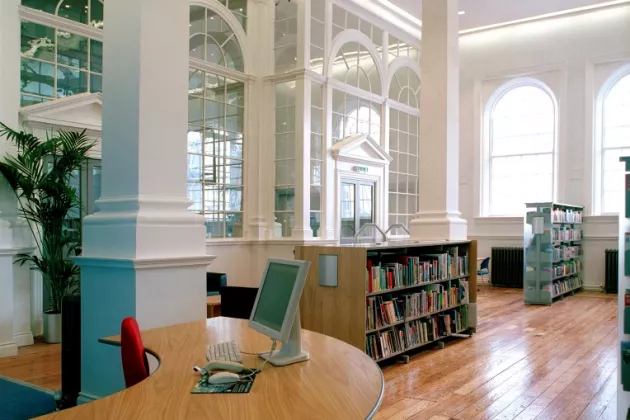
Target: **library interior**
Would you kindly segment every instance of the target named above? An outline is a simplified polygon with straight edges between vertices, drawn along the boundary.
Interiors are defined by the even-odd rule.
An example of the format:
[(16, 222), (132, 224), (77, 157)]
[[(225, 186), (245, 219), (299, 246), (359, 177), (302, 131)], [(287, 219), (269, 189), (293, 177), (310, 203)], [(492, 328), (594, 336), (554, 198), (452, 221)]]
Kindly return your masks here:
[(0, 0), (0, 419), (341, 419), (418, 420), (485, 419), (630, 419), (630, 0)]

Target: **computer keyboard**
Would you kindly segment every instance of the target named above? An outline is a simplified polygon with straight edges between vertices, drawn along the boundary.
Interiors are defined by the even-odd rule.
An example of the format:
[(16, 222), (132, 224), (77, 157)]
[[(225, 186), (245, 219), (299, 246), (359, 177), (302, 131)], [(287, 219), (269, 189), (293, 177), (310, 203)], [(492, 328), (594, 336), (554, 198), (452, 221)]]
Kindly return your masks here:
[(230, 361), (235, 362), (242, 363), (242, 357), (238, 346), (235, 341), (230, 341), (226, 342), (223, 342), (210, 345), (207, 350), (207, 357), (208, 361)]

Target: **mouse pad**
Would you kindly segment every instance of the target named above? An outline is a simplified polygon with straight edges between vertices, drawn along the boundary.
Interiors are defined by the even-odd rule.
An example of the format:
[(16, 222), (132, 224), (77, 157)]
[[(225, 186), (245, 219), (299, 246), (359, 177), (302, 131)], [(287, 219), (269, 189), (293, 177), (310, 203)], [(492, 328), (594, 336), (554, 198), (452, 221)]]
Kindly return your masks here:
[(199, 381), (195, 385), (191, 391), (192, 394), (204, 394), (227, 393), (249, 393), (256, 377), (256, 374), (249, 376), (249, 372), (245, 371), (244, 374), (238, 376), (242, 379), (238, 382), (231, 384), (208, 384), (207, 380), (210, 375), (208, 374), (203, 375)]

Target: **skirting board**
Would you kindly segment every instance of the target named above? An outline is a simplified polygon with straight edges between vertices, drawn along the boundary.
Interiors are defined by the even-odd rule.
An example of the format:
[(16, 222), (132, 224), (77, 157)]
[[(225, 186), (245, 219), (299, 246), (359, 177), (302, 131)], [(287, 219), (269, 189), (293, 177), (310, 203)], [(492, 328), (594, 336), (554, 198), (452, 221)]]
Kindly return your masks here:
[(33, 336), (31, 332), (27, 332), (29, 333), (24, 333), (14, 334), (13, 338), (15, 342), (18, 347), (33, 345), (34, 341)]
[(4, 357), (8, 357), (15, 356), (18, 354), (18, 348), (15, 342), (7, 342), (9, 343), (4, 343), (0, 344), (0, 358)]

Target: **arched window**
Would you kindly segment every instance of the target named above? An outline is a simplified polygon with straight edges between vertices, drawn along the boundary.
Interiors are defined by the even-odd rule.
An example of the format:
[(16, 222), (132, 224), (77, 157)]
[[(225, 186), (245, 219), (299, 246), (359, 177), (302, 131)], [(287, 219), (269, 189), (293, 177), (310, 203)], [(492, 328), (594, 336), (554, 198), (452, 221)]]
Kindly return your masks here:
[(77, 22), (85, 24), (102, 29), (103, 27), (103, 11), (104, 5), (103, 0), (22, 0), (22, 5), (52, 14)]
[(495, 100), (490, 102), (486, 122), (487, 139), (486, 180), (486, 214), (490, 216), (508, 216), (523, 215), (524, 203), (552, 201), (554, 196), (555, 170), (556, 109), (555, 100), (547, 89), (535, 82), (511, 83), (509, 87), (499, 90)]
[(381, 89), (380, 76), (374, 60), (368, 49), (357, 42), (348, 42), (341, 47), (334, 61), (332, 75), (333, 78), (349, 85), (370, 92), (377, 94), (381, 94)]
[(389, 225), (398, 223), (407, 226), (417, 211), (418, 203), (419, 141), (419, 121), (418, 98), (420, 87), (420, 79), (414, 70), (408, 67), (402, 67), (397, 70), (392, 78), (389, 90), (389, 98), (397, 102), (413, 108), (416, 112), (397, 109), (391, 106), (389, 113), (389, 152), (393, 160), (389, 167)]
[(603, 98), (601, 112), (601, 190), (601, 214), (617, 213), (623, 209), (623, 203), (622, 188), (623, 166), (619, 161), (620, 156), (630, 156), (630, 73), (626, 73), (613, 84)]
[[(244, 82), (210, 72), (206, 69), (191, 67), (189, 71), (189, 109), (188, 152), (188, 196), (192, 203), (190, 210), (205, 215), (207, 236), (213, 238), (242, 237), (243, 205), (243, 158), (244, 108)], [(225, 21), (213, 11), (203, 7), (191, 6), (190, 11), (190, 56), (214, 65), (218, 65), (233, 70), (236, 77), (242, 76), (243, 56), (234, 32)]]

